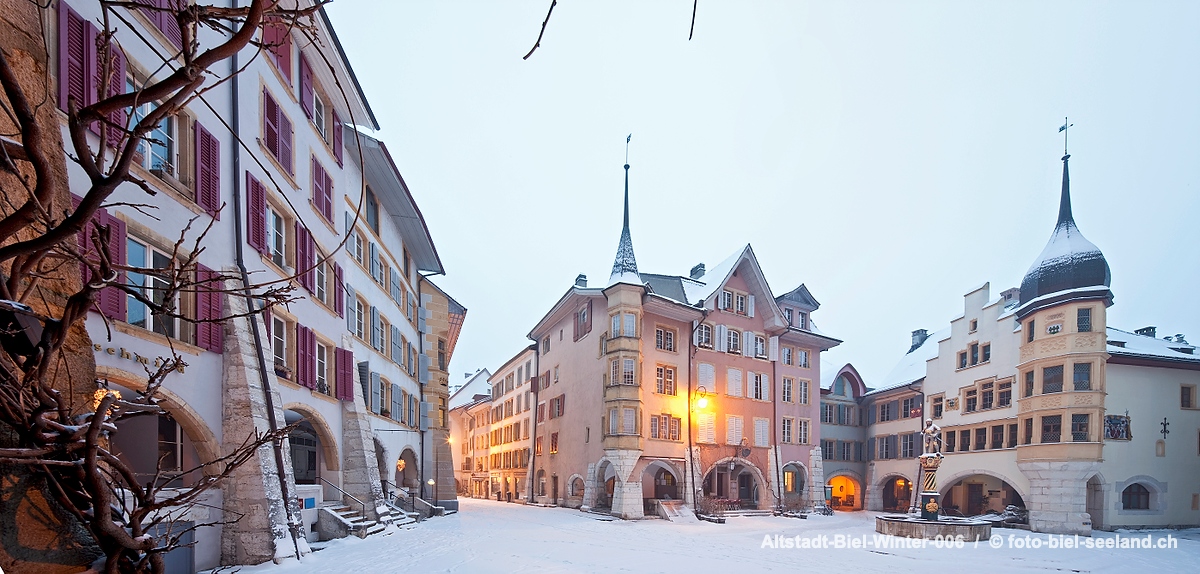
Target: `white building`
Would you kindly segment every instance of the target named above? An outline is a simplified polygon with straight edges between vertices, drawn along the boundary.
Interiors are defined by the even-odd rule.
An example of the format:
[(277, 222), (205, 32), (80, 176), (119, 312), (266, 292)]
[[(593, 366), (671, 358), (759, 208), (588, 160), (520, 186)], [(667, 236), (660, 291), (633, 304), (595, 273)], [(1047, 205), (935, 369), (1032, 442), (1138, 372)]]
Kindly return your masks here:
[[(199, 258), (201, 268), (244, 278), (227, 284), (227, 289), (258, 291), (290, 284), (296, 301), (271, 308), (262, 320), (233, 319), (221, 324), (197, 322), (247, 312), (245, 296), (183, 292), (176, 301), (184, 319), (152, 317), (143, 302), (114, 288), (106, 289), (86, 324), (95, 344), (98, 375), (112, 389), (128, 394), (146, 390), (146, 368), (177, 352), (187, 366), (168, 376), (159, 394), (168, 416), (130, 421), (116, 434), (115, 449), (149, 480), (160, 457), (168, 473), (210, 462), (242, 444), (254, 433), (300, 421), (301, 425), (281, 449), (266, 448), (186, 517), (195, 523), (228, 522), (195, 531), (196, 545), (169, 558), (183, 571), (261, 562), (307, 549), (305, 542), (332, 535), (319, 527), (324, 503), (347, 504), (371, 520), (386, 520), (385, 491), (423, 484), (422, 440), (428, 422), (424, 383), (446, 364), (430, 365), (438, 343), (425, 324), (429, 297), (421, 297), (422, 274), (440, 274), (444, 270), (421, 214), (383, 144), (352, 127), (379, 128), (323, 9), (315, 11), (313, 34), (269, 26), (260, 39), (271, 49), (246, 48), (231, 61), (214, 66), (206, 87), (224, 81), (162, 123), (131, 172), (158, 193), (152, 196), (133, 184), (122, 184), (107, 202), (151, 204), (151, 216), (124, 204), (101, 212), (98, 220), (114, 230), (113, 250), (120, 263), (147, 268), (169, 268), (174, 247), (189, 220), (197, 220), (183, 236), (186, 250), (211, 221)], [(171, 73), (180, 63), (157, 55), (179, 50), (178, 28), (163, 23), (161, 13), (115, 6), (116, 75), (126, 90)], [(51, 42), (61, 100), (69, 93), (85, 103), (94, 91), (97, 55), (86, 39), (94, 37), (102, 11), (96, 0), (63, 0), (45, 12), (60, 42)], [(126, 282), (155, 296), (156, 277), (129, 272)], [(79, 166), (69, 162), (72, 189), (85, 190), (87, 178)], [(222, 41), (222, 34), (204, 27), (197, 38), (202, 48)], [(199, 472), (174, 478), (173, 484), (191, 485)], [(149, 101), (138, 113), (154, 109)]]

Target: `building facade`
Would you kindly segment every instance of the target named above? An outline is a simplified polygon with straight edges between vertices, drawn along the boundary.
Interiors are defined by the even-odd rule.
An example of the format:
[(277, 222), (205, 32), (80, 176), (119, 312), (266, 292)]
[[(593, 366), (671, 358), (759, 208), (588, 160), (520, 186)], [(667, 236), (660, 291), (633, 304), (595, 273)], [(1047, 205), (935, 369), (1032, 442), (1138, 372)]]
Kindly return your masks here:
[[(108, 389), (130, 395), (146, 391), (146, 368), (178, 354), (187, 365), (167, 377), (158, 394), (167, 415), (124, 422), (114, 438), (114, 449), (149, 480), (161, 466), (173, 485), (190, 486), (215, 467), (183, 474), (183, 470), (215, 461), (257, 433), (295, 423), (297, 428), (278, 449), (267, 447), (183, 517), (190, 523), (215, 525), (198, 529), (184, 562), (189, 570), (261, 562), (305, 551), (324, 504), (358, 501), (368, 519), (379, 519), (385, 491), (400, 486), (416, 489), (435, 469), (422, 454), (422, 440), (430, 443), (429, 404), (444, 414), (445, 367), (466, 311), (422, 276), (444, 272), (425, 222), (384, 145), (353, 127), (379, 128), (324, 11), (317, 9), (311, 30), (267, 25), (255, 44), (211, 71), (204, 96), (163, 121), (141, 148), (131, 173), (157, 194), (149, 195), (133, 182), (120, 185), (97, 218), (112, 230), (116, 263), (146, 270), (171, 269), (193, 253), (175, 251), (177, 242), (189, 249), (210, 223), (195, 273), (200, 282), (211, 272), (233, 277), (218, 294), (202, 287), (174, 295), (181, 318), (153, 315), (139, 297), (108, 287), (86, 323), (94, 343), (98, 375)], [(123, 24), (116, 26), (114, 75), (127, 90), (169, 74), (181, 63), (158, 55), (179, 52), (179, 29), (155, 11), (114, 7)], [(102, 7), (94, 0), (62, 0), (45, 10), (53, 31), (60, 107), (68, 95), (86, 103), (97, 63), (95, 50), (84, 40), (96, 35)], [(244, 314), (261, 308), (260, 300), (238, 295), (288, 287), (294, 300), (248, 320)], [(157, 297), (158, 275), (131, 271), (122, 276), (127, 285)], [(225, 33), (202, 28), (196, 39), (202, 47), (223, 42)], [(69, 162), (72, 189), (87, 190), (87, 176)], [(431, 426), (445, 443), (445, 416)], [(158, 104), (149, 101), (131, 115), (134, 119)]]
[(508, 372), (531, 383), (513, 409), (534, 410), (527, 496), (531, 502), (601, 510), (623, 518), (638, 518), (659, 512), (660, 503), (673, 501), (734, 509), (769, 509), (781, 505), (811, 503), (822, 485), (818, 417), (819, 354), (840, 342), (817, 331), (810, 318), (819, 305), (804, 286), (778, 297), (774, 296), (749, 245), (711, 269), (699, 264), (686, 276), (639, 273), (628, 226), (628, 170), (626, 174), (626, 216), (612, 273), (604, 287), (590, 287), (582, 274), (528, 335), (534, 343), (494, 375), (491, 412), (509, 413), (498, 400), (509, 393)]
[(1107, 309), (1113, 302), (1108, 264), (1100, 250), (1082, 236), (1072, 217), (1066, 156), (1063, 160), (1063, 180), (1058, 220), (1049, 242), (1018, 287), (992, 297), (988, 283), (964, 295), (964, 313), (939, 332), (914, 331), (911, 350), (863, 402), (867, 412), (867, 509), (906, 511), (914, 497), (911, 485), (918, 480), (919, 434), (926, 418), (941, 426), (944, 460), (937, 474), (943, 509), (952, 514), (975, 515), (1013, 505), (1026, 508), (1034, 531), (1087, 535), (1094, 529), (1181, 527), (1200, 524), (1200, 491), (1194, 478), (1200, 470), (1200, 415), (1194, 389), (1200, 385), (1200, 358), (1182, 336), (1157, 338), (1153, 326), (1130, 333), (1107, 325)]

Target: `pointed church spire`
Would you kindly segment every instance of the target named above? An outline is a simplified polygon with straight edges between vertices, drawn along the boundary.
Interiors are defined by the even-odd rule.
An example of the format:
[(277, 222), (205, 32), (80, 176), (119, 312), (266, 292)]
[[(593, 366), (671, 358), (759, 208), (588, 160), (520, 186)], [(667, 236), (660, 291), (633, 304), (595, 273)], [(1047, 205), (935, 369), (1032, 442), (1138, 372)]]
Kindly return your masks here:
[(629, 178), (628, 147), (631, 137), (631, 133), (627, 138), (626, 162), (624, 166), (625, 172), (624, 208), (623, 227), (618, 248), (609, 281), (610, 286), (621, 282), (639, 285), (643, 284), (638, 271), (629, 228)]
[(1068, 162), (1070, 155), (1068, 154), (1062, 157), (1063, 167), (1062, 185), (1058, 221), (1056, 226), (1070, 225), (1074, 225), (1069, 190), (1069, 183)]

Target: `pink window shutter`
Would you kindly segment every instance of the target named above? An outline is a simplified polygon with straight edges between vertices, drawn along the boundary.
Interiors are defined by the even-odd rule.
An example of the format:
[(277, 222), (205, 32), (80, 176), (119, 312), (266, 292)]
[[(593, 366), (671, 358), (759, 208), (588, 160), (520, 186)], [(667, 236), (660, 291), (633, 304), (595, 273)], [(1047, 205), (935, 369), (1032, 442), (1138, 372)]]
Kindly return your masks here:
[(293, 146), (293, 128), (289, 119), (280, 111), (278, 115), (279, 137), (279, 154), (278, 158), (289, 175), (294, 175)]
[(212, 270), (201, 264), (197, 264), (197, 273), (198, 283), (196, 295), (197, 301), (197, 346), (216, 353), (222, 353), (222, 343), (223, 329), (222, 324), (215, 321), (221, 317), (222, 287), (216, 280), (218, 275)]
[[(113, 265), (126, 265), (126, 225), (124, 221), (106, 212), (101, 212), (97, 221), (102, 225), (107, 225), (109, 230), (108, 247), (109, 256)], [(125, 292), (114, 286), (109, 286), (101, 290), (99, 303), (101, 312), (110, 319), (124, 321), (126, 317), (126, 299)], [(117, 274), (116, 283), (123, 284), (126, 280), (126, 273), (120, 270)]]
[(313, 71), (305, 56), (302, 53), (299, 59), (300, 79), (300, 104), (307, 118), (312, 119), (314, 111)]
[[(106, 97), (111, 97), (125, 93), (126, 71), (126, 59), (124, 53), (116, 43), (112, 43), (110, 47), (110, 54), (112, 59), (111, 70)], [(108, 119), (111, 124), (108, 129), (108, 144), (115, 149), (119, 149), (120, 142), (125, 133), (126, 121), (126, 113), (124, 107), (110, 113)]]
[(59, 105), (64, 111), (68, 110), (69, 97), (74, 97), (79, 107), (86, 106), (94, 96), (94, 59), (95, 34), (91, 25), (67, 6), (66, 2), (59, 1), (58, 6), (59, 40), (58, 50), (59, 56)]
[(247, 221), (246, 225), (247, 233), (247, 242), (251, 247), (264, 254), (267, 252), (266, 231), (266, 207), (265, 188), (247, 171)]
[(270, 94), (268, 90), (264, 87), (263, 94), (264, 98), (263, 121), (263, 135), (264, 143), (268, 150), (278, 158), (280, 154), (279, 151), (279, 141), (280, 137), (279, 122), (280, 112), (278, 104)]
[(323, 209), (322, 213), (326, 219), (331, 223), (333, 222), (333, 206), (333, 180), (326, 171), (325, 174), (325, 183), (323, 188), (324, 194), (323, 205)]
[(332, 115), (333, 123), (332, 145), (335, 158), (339, 167), (343, 167), (343, 125), (338, 114), (335, 110)]
[(197, 169), (196, 188), (196, 202), (199, 206), (216, 219), (220, 219), (221, 200), (220, 185), (220, 157), (218, 140), (197, 121), (195, 125), (196, 139), (196, 156), (195, 161)]

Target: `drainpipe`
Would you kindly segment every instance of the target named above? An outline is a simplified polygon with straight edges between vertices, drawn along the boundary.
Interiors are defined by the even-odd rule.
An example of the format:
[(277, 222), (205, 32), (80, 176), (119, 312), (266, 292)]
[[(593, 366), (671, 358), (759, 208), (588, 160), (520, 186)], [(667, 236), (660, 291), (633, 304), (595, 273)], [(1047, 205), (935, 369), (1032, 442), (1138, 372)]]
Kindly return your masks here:
[(776, 395), (773, 389), (771, 398), (773, 413), (770, 432), (772, 445), (776, 458), (776, 485), (777, 489), (771, 490), (776, 499), (776, 506), (781, 508), (783, 497), (782, 467), (783, 463), (780, 448), (778, 441), (777, 434), (779, 427), (778, 403), (777, 396), (781, 396), (782, 388), (782, 380), (779, 375), (779, 357), (780, 351), (777, 351), (775, 360), (772, 363), (773, 377), (777, 388), (780, 394)]
[(526, 505), (533, 501), (534, 483), (536, 479), (536, 462), (537, 458), (536, 443), (538, 432), (538, 409), (540, 390), (540, 347), (537, 340), (534, 340), (533, 346), (534, 354), (534, 375), (531, 379), (534, 390), (534, 407), (531, 417), (533, 421), (530, 443), (531, 459), (526, 478), (527, 482), (527, 492)]
[(688, 403), (687, 410), (688, 424), (688, 455), (686, 461), (691, 493), (693, 498), (693, 512), (697, 507), (697, 491), (694, 473), (693, 450), (692, 414), (693, 406), (693, 379), (692, 375), (694, 360), (699, 348), (694, 345), (695, 333), (704, 322), (708, 315), (709, 310), (705, 308), (700, 319), (692, 331), (692, 335), (688, 340), (689, 352), (687, 384), (687, 399)]
[[(242, 283), (242, 288), (249, 309), (252, 313), (257, 311), (250, 287), (250, 281), (245, 263), (241, 225), (242, 219), (240, 150), (239, 77), (238, 53), (234, 53), (230, 60), (231, 88), (231, 126), (234, 137), (231, 143), (233, 168), (232, 173), (233, 184), (234, 236), (235, 256)], [(273, 451), (283, 503), (294, 548), (294, 554), (298, 561), (301, 555), (298, 542), (300, 523), (293, 515), (291, 505), (291, 496), (286, 478), (286, 467), (284, 460), (281, 439), (272, 443)], [(279, 429), (268, 375), (259, 324), (252, 315), (249, 320), (260, 373), (260, 377), (267, 413), (269, 428), (273, 432)], [(238, 8), (239, 0), (231, 0), (230, 8)]]

